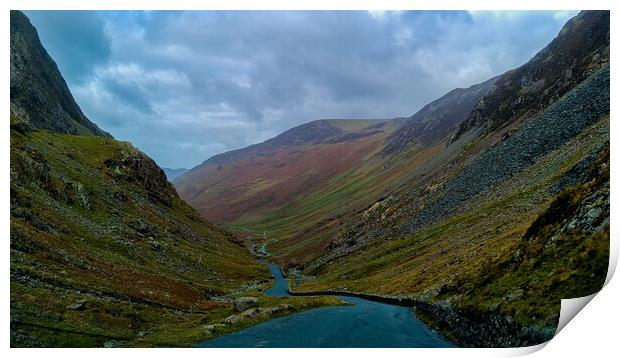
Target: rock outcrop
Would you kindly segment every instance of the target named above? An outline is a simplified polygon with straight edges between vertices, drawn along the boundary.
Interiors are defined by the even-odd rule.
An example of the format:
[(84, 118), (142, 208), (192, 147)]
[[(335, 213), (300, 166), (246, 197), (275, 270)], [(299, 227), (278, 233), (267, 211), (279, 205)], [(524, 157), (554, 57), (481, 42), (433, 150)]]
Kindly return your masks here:
[(234, 305), (235, 309), (237, 312), (241, 312), (253, 307), (256, 307), (258, 304), (258, 299), (255, 297), (239, 297), (234, 300)]

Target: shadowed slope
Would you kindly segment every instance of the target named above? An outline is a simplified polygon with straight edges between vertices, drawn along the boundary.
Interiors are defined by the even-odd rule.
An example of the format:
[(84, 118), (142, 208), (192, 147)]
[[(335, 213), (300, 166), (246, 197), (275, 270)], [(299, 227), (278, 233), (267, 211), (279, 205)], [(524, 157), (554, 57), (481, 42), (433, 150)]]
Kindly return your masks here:
[(10, 62), (11, 124), (19, 124), (38, 129), (45, 129), (63, 133), (111, 137), (108, 133), (100, 129), (86, 117), (76, 103), (55, 63), (41, 44), (36, 30), (25, 15), (19, 11), (11, 11), (10, 22), (11, 41)]

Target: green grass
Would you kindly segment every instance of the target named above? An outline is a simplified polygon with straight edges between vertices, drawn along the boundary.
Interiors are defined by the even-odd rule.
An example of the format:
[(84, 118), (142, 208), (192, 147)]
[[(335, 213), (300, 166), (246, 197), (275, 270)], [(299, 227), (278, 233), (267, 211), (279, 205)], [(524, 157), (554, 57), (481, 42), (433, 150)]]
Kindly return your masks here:
[[(219, 321), (233, 313), (232, 303), (213, 300), (213, 296), (226, 297), (250, 287), (268, 285), (271, 277), (267, 268), (255, 260), (241, 242), (229, 233), (202, 220), (197, 213), (179, 198), (171, 185), (164, 180), (158, 167), (130, 144), (107, 138), (58, 134), (44, 131), (20, 132), (11, 130), (11, 346), (100, 346), (107, 342), (128, 346), (184, 346), (272, 318), (263, 317), (209, 333), (203, 325)], [(338, 303), (332, 299), (317, 298), (276, 301), (261, 296), (261, 305), (288, 303), (293, 308), (279, 314), (287, 314), (321, 305)], [(82, 300), (86, 302), (82, 309), (71, 309), (69, 305)]]
[[(559, 306), (559, 298), (579, 296), (595, 292), (600, 286), (607, 260), (608, 232), (588, 234), (577, 232), (567, 232), (558, 237), (553, 245), (535, 245), (528, 248), (538, 260), (526, 262), (513, 271), (506, 271), (516, 252), (523, 249), (523, 237), (534, 221), (553, 204), (555, 195), (549, 190), (567, 171), (586, 155), (605, 148), (609, 135), (609, 118), (604, 118), (565, 146), (551, 153), (523, 172), (465, 203), (454, 215), (423, 228), (410, 235), (399, 236), (389, 231), (377, 239), (362, 244), (352, 252), (316, 266), (310, 266), (306, 274), (317, 275), (317, 279), (304, 281), (298, 289), (308, 291), (338, 289), (382, 295), (416, 297), (431, 300), (447, 300), (453, 304), (465, 306), (488, 312), (495, 310), (524, 324), (542, 326), (555, 326)], [(365, 227), (386, 229), (403, 223), (376, 219)], [(581, 187), (577, 186), (561, 195), (568, 196), (575, 202), (581, 202), (584, 196), (578, 193)], [(529, 287), (521, 297), (520, 287)], [(378, 210), (388, 212), (390, 207)]]
[(330, 119), (328, 122), (334, 126), (347, 131), (358, 131), (370, 126), (384, 122), (386, 122), (389, 120), (381, 119)]
[[(139, 303), (85, 296), (60, 288), (48, 289), (27, 287), (18, 283), (11, 283), (11, 341), (13, 347), (31, 346), (76, 347), (100, 347), (107, 343), (122, 347), (185, 347), (257, 324), (266, 320), (318, 307), (343, 304), (337, 297), (313, 297), (293, 298), (265, 297), (256, 292), (247, 294), (259, 297), (259, 307), (275, 307), (286, 304), (292, 307), (273, 316), (261, 316), (243, 321), (233, 325), (220, 325), (224, 318), (236, 313), (229, 302), (215, 305), (207, 312), (182, 312)], [(85, 306), (79, 310), (67, 310), (67, 303), (77, 302), (85, 299)], [(213, 330), (206, 329), (208, 324), (220, 324)]]

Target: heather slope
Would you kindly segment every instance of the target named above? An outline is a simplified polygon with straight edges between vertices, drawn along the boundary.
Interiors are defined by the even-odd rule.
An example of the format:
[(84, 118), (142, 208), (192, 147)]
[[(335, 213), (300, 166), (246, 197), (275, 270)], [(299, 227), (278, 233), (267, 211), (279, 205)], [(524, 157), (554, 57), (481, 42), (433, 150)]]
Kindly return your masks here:
[(298, 200), (301, 196), (318, 191), (337, 177), (360, 165), (366, 157), (376, 152), (395, 125), (390, 121), (370, 120), (355, 121), (319, 120), (292, 129), (263, 143), (215, 156), (175, 180), (175, 185), (182, 197), (208, 219), (220, 222), (230, 222), (245, 217), (251, 217), (264, 214)]

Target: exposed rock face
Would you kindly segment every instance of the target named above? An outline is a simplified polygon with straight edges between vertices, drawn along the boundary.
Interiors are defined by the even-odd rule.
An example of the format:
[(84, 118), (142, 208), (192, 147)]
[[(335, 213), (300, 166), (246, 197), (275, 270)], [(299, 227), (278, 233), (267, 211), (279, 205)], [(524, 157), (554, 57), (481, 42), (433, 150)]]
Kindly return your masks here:
[(258, 304), (258, 299), (255, 297), (239, 297), (234, 300), (234, 304), (236, 312), (241, 312), (253, 307), (256, 307)]
[(544, 244), (548, 246), (560, 236), (573, 232), (584, 234), (594, 234), (603, 232), (607, 229), (610, 222), (610, 200), (609, 147), (606, 147), (597, 160), (591, 164), (590, 169), (582, 183), (575, 184), (564, 189), (551, 204), (549, 208), (536, 220), (524, 235), (526, 243), (536, 238), (544, 240)]
[(473, 162), (446, 185), (446, 189), (439, 194), (440, 198), (409, 220), (407, 228), (411, 230), (452, 212), (462, 202), (521, 171), (527, 167), (535, 163), (537, 159), (562, 145), (608, 113), (610, 109), (609, 84), (610, 76), (609, 67), (601, 70), (568, 94), (542, 114), (529, 122), (513, 135), (480, 155)]
[(404, 122), (399, 129), (392, 134), (384, 150), (385, 154), (391, 154), (400, 152), (415, 141), (419, 144), (427, 144), (435, 140), (441, 139), (453, 132), (457, 127), (470, 113), (479, 101), (491, 91), (497, 78), (496, 77), (479, 84), (474, 85), (468, 88), (459, 88), (455, 89), (438, 99), (428, 104)]
[(541, 110), (553, 103), (597, 70), (609, 64), (609, 50), (610, 32), (609, 11), (585, 11), (568, 21), (555, 39), (526, 64), (499, 77), (492, 92), (481, 100), (466, 120), (461, 123), (453, 139), (455, 141), (470, 129), (482, 127), (482, 135), (498, 129), (508, 123)]
[(132, 181), (137, 181), (150, 193), (152, 197), (156, 198), (165, 203), (169, 202), (171, 198), (178, 196), (172, 184), (168, 182), (165, 172), (149, 157), (135, 148), (129, 145), (127, 150), (123, 151), (120, 160), (106, 160), (105, 165), (110, 168), (118, 175)]
[(67, 306), (66, 308), (70, 310), (82, 310), (85, 308), (87, 301), (87, 300), (83, 299), (85, 300), (80, 300)]
[(40, 42), (37, 32), (25, 15), (19, 11), (11, 11), (10, 26), (11, 45), (10, 58), (10, 80), (11, 122), (22, 127), (27, 125), (35, 129), (42, 129), (71, 134), (105, 136), (111, 136), (99, 128), (84, 115), (71, 94), (55, 63)]

